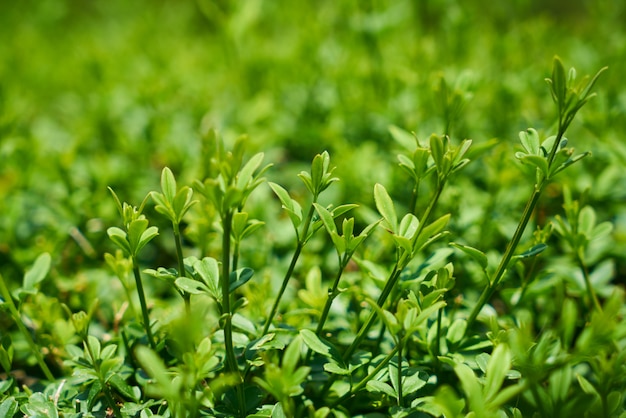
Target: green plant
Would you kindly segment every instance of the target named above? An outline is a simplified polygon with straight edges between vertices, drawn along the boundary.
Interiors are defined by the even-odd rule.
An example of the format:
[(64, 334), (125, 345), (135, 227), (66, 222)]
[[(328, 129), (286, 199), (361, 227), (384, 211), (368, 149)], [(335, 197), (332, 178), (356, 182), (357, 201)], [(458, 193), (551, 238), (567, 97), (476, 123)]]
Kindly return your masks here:
[[(506, 142), (457, 140), (448, 134), (464, 131), (465, 89), (453, 92), (443, 77), (435, 94), (442, 107), (445, 135), (432, 134), (426, 142), (397, 127), (389, 129), (395, 145), (403, 148), (387, 179), (376, 179), (358, 204), (345, 204), (352, 184), (339, 183), (343, 154), (333, 168), (328, 150), (314, 155), (308, 172), (283, 161), (269, 148), (279, 167), (277, 179), (264, 188), (265, 176), (275, 175), (251, 139), (202, 131), (200, 158), (160, 169), (160, 190), (149, 192), (138, 208), (121, 201), (111, 187), (113, 198), (123, 224), (105, 231), (119, 250), (104, 257), (111, 271), (98, 275), (86, 269), (66, 277), (55, 271), (55, 283), (44, 282), (53, 258), (45, 253), (36, 260), (17, 291), (0, 276), (3, 312), (8, 312), (8, 325), (0, 341), (0, 364), (6, 372), (0, 383), (0, 415), (159, 417), (218, 416), (222, 417), (433, 416), (461, 417), (542, 416), (623, 416), (626, 410), (622, 393), (626, 390), (624, 291), (610, 281), (618, 276), (609, 252), (598, 241), (612, 242), (610, 223), (598, 222), (604, 216), (567, 187), (555, 182), (555, 176), (590, 154), (575, 154), (564, 137), (600, 75), (576, 83), (575, 70), (566, 74), (561, 61), (555, 57), (549, 87), (558, 111), (555, 137), (531, 128), (520, 133), (519, 167), (492, 161), (510, 151)], [(532, 183), (532, 191), (518, 221), (513, 213), (498, 219), (481, 191), (485, 176), (495, 170), (502, 193), (516, 194)], [(256, 11), (221, 5), (216, 24), (228, 33), (234, 62), (240, 35), (230, 24), (252, 25)], [(37, 314), (41, 285), (65, 300), (66, 317), (57, 321), (47, 307)], [(367, 45), (379, 47), (373, 35), (385, 21), (357, 21)], [(558, 216), (540, 197), (563, 190), (565, 217)], [(386, 62), (378, 57), (375, 66), (372, 91), (385, 89)], [(386, 154), (361, 150), (362, 155), (387, 166)], [(493, 234), (479, 249), (467, 244), (482, 234)], [(194, 170), (203, 174), (189, 186), (178, 184)], [(359, 174), (372, 169), (366, 159), (353, 169)], [(42, 374), (45, 381), (28, 381), (29, 374)], [(15, 358), (26, 346), (33, 356)], [(514, 199), (505, 209), (512, 211), (520, 202)], [(204, 14), (212, 6), (199, 1)], [(307, 109), (306, 117), (324, 109)], [(64, 345), (53, 345), (61, 334)], [(16, 367), (28, 369), (22, 377)]]

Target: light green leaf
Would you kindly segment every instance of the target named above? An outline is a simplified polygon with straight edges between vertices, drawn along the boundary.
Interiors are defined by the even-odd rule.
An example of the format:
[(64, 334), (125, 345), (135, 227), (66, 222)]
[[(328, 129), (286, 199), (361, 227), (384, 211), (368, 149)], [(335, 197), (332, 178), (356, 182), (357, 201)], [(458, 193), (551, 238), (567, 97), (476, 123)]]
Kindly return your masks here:
[(385, 394), (393, 398), (397, 398), (397, 394), (394, 388), (393, 388), (388, 384), (380, 381), (374, 380), (369, 380), (366, 385), (366, 389), (370, 392), (380, 392)]
[(482, 269), (485, 270), (488, 266), (488, 260), (486, 254), (479, 250), (475, 248), (461, 244), (455, 243), (450, 243), (450, 245), (462, 251), (473, 259), (478, 262)]
[(397, 217), (394, 205), (392, 200), (383, 185), (376, 183), (374, 190), (374, 196), (375, 202), (377, 209), (382, 216), (386, 223), (387, 228), (390, 229), (391, 232), (396, 233), (397, 229)]
[(519, 136), (520, 141), (525, 150), (527, 154), (534, 155), (540, 155), (540, 140), (538, 132), (534, 128), (530, 128), (524, 131), (520, 131)]
[(476, 376), (470, 367), (463, 363), (459, 363), (454, 366), (454, 370), (460, 380), (462, 389), (465, 394), (469, 404), (470, 409), (476, 413), (476, 416), (484, 416), (485, 412), (485, 402), (481, 390), (481, 386)]
[(132, 254), (129, 242), (128, 243), (126, 231), (125, 232), (119, 228), (115, 227), (111, 227), (107, 229), (107, 233), (110, 239), (119, 247), (124, 251), (127, 256)]
[(325, 357), (333, 359), (334, 361), (343, 366), (344, 363), (340, 354), (336, 347), (335, 347), (329, 342), (319, 337), (313, 332), (306, 329), (300, 330), (300, 334), (304, 343), (313, 351)]
[(390, 125), (388, 129), (392, 137), (397, 143), (405, 148), (409, 151), (413, 151), (419, 144), (415, 135), (394, 125)]
[(162, 171), (161, 178), (161, 188), (166, 200), (171, 204), (174, 200), (177, 190), (177, 186), (175, 178), (172, 172), (168, 167), (164, 167)]
[(176, 286), (187, 293), (194, 294), (198, 294), (207, 293), (215, 298), (216, 296), (205, 284), (197, 280), (184, 277), (180, 277), (175, 280)]
[(493, 351), (490, 359), (487, 365), (485, 385), (484, 389), (485, 399), (488, 401), (495, 397), (500, 389), (508, 371), (511, 366), (511, 352), (506, 344), (501, 343), (496, 346)]
[(43, 253), (37, 257), (37, 258), (30, 269), (25, 273), (23, 283), (23, 290), (28, 292), (29, 291), (34, 291), (39, 283), (44, 280), (48, 273), (50, 268), (51, 262), (51, 257), (49, 253)]

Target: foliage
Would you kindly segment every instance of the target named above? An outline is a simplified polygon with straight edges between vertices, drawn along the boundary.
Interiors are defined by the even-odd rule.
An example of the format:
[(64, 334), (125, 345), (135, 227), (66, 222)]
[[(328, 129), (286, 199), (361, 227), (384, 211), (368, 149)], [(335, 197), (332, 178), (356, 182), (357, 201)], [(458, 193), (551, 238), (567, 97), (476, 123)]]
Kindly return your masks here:
[[(68, 0), (2, 6), (0, 32), (17, 42), (0, 45), (0, 54), (10, 66), (0, 68), (0, 206), (3, 210), (0, 291), (0, 416), (65, 417), (328, 417), (371, 416), (416, 417), (626, 417), (625, 241), (623, 114), (623, 6), (614, 2), (527, 2), (485, 10), (481, 2), (321, 2), (296, 6), (261, 2), (153, 2), (94, 2), (87, 6)], [(547, 60), (558, 51), (595, 74), (582, 78), (555, 56), (546, 86), (541, 83)], [(572, 32), (613, 48), (595, 48), (572, 41)], [(480, 28), (471, 22), (481, 15), (488, 19)]]

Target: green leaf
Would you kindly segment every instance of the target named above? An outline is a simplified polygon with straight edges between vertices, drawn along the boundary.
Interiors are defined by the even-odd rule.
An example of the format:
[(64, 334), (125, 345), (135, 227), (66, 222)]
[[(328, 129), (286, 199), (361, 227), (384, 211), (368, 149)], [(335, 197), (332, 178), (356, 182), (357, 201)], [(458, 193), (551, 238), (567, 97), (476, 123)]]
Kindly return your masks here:
[(329, 233), (337, 233), (337, 230), (334, 219), (331, 213), (325, 208), (317, 203), (313, 203), (314, 206), (322, 221), (322, 222)]
[(585, 393), (599, 397), (601, 396), (595, 386), (591, 383), (583, 376), (579, 374), (576, 375), (576, 376), (579, 383), (582, 389)]
[(419, 144), (415, 135), (398, 127), (394, 125), (390, 125), (388, 129), (392, 137), (397, 143), (405, 148), (410, 151), (413, 151)]
[(476, 416), (485, 416), (485, 402), (481, 390), (481, 386), (476, 376), (470, 367), (463, 363), (459, 363), (454, 366), (454, 370), (460, 380), (462, 389), (466, 396), (469, 404), (470, 409), (476, 413)]
[(302, 337), (296, 336), (290, 344), (289, 344), (284, 352), (282, 360), (281, 367), (284, 372), (288, 374), (292, 374), (296, 369), (300, 360), (302, 348)]
[(419, 226), (419, 221), (416, 216), (408, 212), (402, 219), (398, 228), (397, 234), (410, 240), (413, 238)]
[(462, 251), (473, 259), (478, 262), (482, 269), (485, 270), (488, 266), (488, 260), (486, 254), (479, 250), (475, 248), (461, 244), (455, 243), (450, 243), (450, 245)]
[(467, 325), (467, 321), (461, 318), (457, 318), (450, 326), (446, 334), (446, 339), (452, 343), (456, 343), (462, 340), (465, 334), (466, 329)]
[(518, 258), (527, 258), (535, 256), (539, 254), (545, 250), (548, 246), (544, 243), (539, 243), (523, 253), (516, 256)]
[(148, 228), (142, 233), (136, 248), (135, 250), (135, 254), (136, 254), (149, 242), (155, 237), (158, 235), (158, 228), (155, 226), (153, 226)]
[(13, 417), (17, 413), (19, 405), (17, 401), (16, 401), (14, 397), (9, 397), (0, 403), (0, 416), (5, 417)]
[(376, 183), (374, 190), (374, 196), (375, 202), (377, 209), (382, 216), (385, 222), (387, 227), (391, 232), (396, 233), (398, 227), (397, 224), (398, 223), (395, 208), (392, 200), (383, 185)]
[(34, 293), (38, 284), (45, 279), (49, 271), (51, 263), (51, 257), (49, 253), (43, 253), (37, 257), (37, 258), (30, 269), (25, 273), (23, 283), (23, 291), (31, 293)]
[(219, 283), (219, 266), (217, 260), (210, 257), (206, 257), (201, 260), (193, 260), (192, 267), (196, 274), (194, 276), (204, 282), (209, 290), (209, 294), (217, 300), (221, 300), (221, 291)]
[(176, 216), (174, 221), (179, 224), (186, 213), (197, 201), (191, 200), (193, 195), (193, 190), (187, 186), (183, 186), (177, 193), (172, 203), (172, 208)]
[(450, 218), (450, 214), (446, 214), (434, 221), (423, 229), (420, 234), (416, 238), (415, 243), (413, 247), (413, 251), (419, 251), (427, 244), (432, 241), (430, 239), (438, 234), (443, 231), (447, 224)]
[(520, 131), (519, 136), (520, 141), (525, 150), (527, 154), (534, 155), (540, 155), (540, 140), (538, 132), (534, 128), (530, 128), (524, 131)]
[(496, 346), (493, 351), (487, 367), (485, 377), (484, 396), (487, 401), (493, 399), (500, 389), (511, 366), (511, 352), (506, 344), (501, 343)]
[(397, 396), (395, 389), (388, 384), (380, 381), (374, 380), (369, 380), (366, 385), (366, 389), (370, 392), (378, 392), (383, 393), (395, 399)]
[(555, 56), (553, 61), (552, 82), (552, 88), (553, 96), (560, 107), (565, 104), (566, 90), (567, 89), (565, 71), (561, 59), (557, 56)]
[[(12, 362), (14, 354), (14, 347), (10, 335), (5, 334), (1, 336), (0, 345), (0, 364), (7, 374), (12, 371)], [(0, 395), (2, 392), (0, 390)]]
[(218, 297), (203, 283), (197, 280), (184, 277), (180, 277), (175, 280), (175, 285), (180, 289), (187, 293), (192, 294), (199, 294), (206, 293), (216, 298)]
[(444, 138), (437, 135), (431, 135), (430, 140), (430, 146), (431, 154), (435, 163), (438, 172), (441, 174), (445, 171), (443, 169), (444, 163), (444, 157), (445, 151)]
[(260, 166), (264, 158), (264, 153), (261, 152), (254, 155), (244, 166), (238, 173), (237, 178), (236, 187), (241, 190), (245, 190), (249, 185), (252, 181), (254, 173)]
[(300, 330), (300, 334), (304, 343), (313, 351), (325, 357), (333, 359), (333, 360), (344, 367), (344, 363), (342, 357), (336, 347), (326, 340), (319, 337), (313, 332), (306, 329)]
[(524, 164), (534, 166), (542, 172), (544, 176), (548, 176), (549, 172), (548, 162), (545, 157), (541, 156), (525, 154), (521, 153), (516, 153), (516, 157)]
[(173, 202), (177, 192), (177, 186), (175, 178), (172, 172), (168, 167), (164, 167), (162, 171), (161, 178), (161, 188), (166, 200), (171, 204)]
[(282, 208), (286, 210), (290, 218), (296, 231), (302, 222), (302, 210), (300, 204), (296, 201), (291, 198), (286, 190), (279, 185), (275, 183), (269, 182), (270, 187), (279, 199), (282, 205)]
[(130, 245), (127, 239), (127, 234), (122, 229), (115, 227), (111, 227), (107, 229), (107, 233), (110, 239), (119, 247), (123, 250), (126, 255), (132, 255)]
[(135, 352), (137, 359), (142, 367), (155, 381), (161, 393), (160, 394), (166, 398), (178, 396), (179, 388), (181, 384), (180, 380), (173, 380), (160, 357), (153, 351), (147, 347), (143, 346), (138, 346)]
[(253, 269), (247, 268), (242, 268), (237, 270), (230, 273), (230, 278), (229, 292), (233, 292), (240, 287), (249, 281), (253, 277), (254, 273)]

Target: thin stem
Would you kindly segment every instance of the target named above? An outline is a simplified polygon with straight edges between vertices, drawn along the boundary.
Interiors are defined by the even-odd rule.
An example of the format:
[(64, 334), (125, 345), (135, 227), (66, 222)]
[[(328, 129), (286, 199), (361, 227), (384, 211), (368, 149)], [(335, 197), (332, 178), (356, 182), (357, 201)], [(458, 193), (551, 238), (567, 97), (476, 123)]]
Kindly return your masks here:
[[(388, 279), (377, 301), (377, 305), (382, 308), (386, 302), (389, 295), (395, 287), (401, 275), (402, 271), (411, 260), (411, 256), (405, 253), (399, 259), (396, 263), (393, 270)], [(440, 197), (446, 181), (441, 181), (438, 186), (436, 191), (427, 208), (412, 239), (412, 244), (414, 244), (427, 224), (430, 217)], [(361, 328), (354, 340), (343, 355), (343, 359), (347, 361), (356, 350), (375, 321), (376, 317), (376, 312), (372, 311), (367, 320)]]
[(135, 256), (132, 257), (133, 268), (133, 272), (135, 280), (142, 313), (144, 329), (145, 329), (149, 344), (154, 351), (156, 351), (156, 344), (154, 338), (152, 334), (144, 290), (140, 273), (138, 263)]
[(343, 258), (340, 260), (340, 264), (337, 275), (328, 293), (328, 297), (326, 302), (322, 313), (315, 333), (319, 336), (322, 334), (324, 325), (327, 319), (332, 304), (335, 298), (339, 295), (338, 286), (344, 270), (348, 263), (351, 257), (351, 254), (345, 254)]
[(402, 341), (400, 341), (398, 345), (398, 361), (397, 359), (398, 364), (397, 369), (398, 369), (397, 374), (397, 395), (398, 407), (402, 407), (404, 403), (403, 397), (402, 382)]
[(601, 312), (602, 309), (594, 289), (593, 288), (587, 268), (581, 256), (577, 252), (577, 262), (582, 272), (584, 279), (589, 300), (589, 302), (597, 312)]
[(331, 408), (335, 407), (353, 396), (365, 387), (368, 381), (372, 380), (393, 358), (400, 349), (402, 342), (395, 346), (381, 362), (376, 366), (370, 374), (369, 374), (348, 392), (331, 404)]
[[(374, 323), (377, 317), (376, 311), (372, 310), (365, 323), (361, 327), (355, 338), (352, 343), (344, 353), (342, 358), (346, 361), (348, 361), (354, 353), (365, 337), (367, 333)], [(386, 284), (392, 282), (396, 283), (402, 270), (398, 268), (398, 264), (396, 264)], [(378, 306), (381, 306), (381, 298), (377, 301)], [(386, 285), (385, 289), (388, 287)]]
[(223, 327), (227, 369), (238, 378), (238, 383), (236, 386), (236, 390), (239, 403), (239, 408), (240, 416), (245, 416), (245, 396), (242, 385), (241, 376), (238, 366), (233, 344), (232, 325), (232, 316), (230, 300), (231, 299), (230, 290), (230, 255), (232, 219), (233, 214), (230, 209), (222, 218), (223, 225), (222, 248), (222, 272), (221, 276), (222, 300), (222, 305), (224, 322)]
[[(185, 268), (182, 250), (182, 241), (180, 231), (180, 225), (176, 222), (172, 222), (176, 247), (177, 258), (178, 262), (179, 276), (183, 277), (187, 277), (187, 272)], [(191, 314), (190, 299), (191, 295), (189, 293), (182, 291), (181, 294), (184, 300), (185, 306), (185, 312), (189, 318)]]
[[(543, 177), (540, 182), (535, 184), (532, 194), (525, 207), (519, 222), (513, 236), (508, 244), (500, 263), (497, 268), (490, 283), (486, 286), (470, 314), (467, 321), (466, 334), (471, 328), (484, 305), (490, 300), (501, 281), (504, 275), (529, 222), (543, 190), (549, 181), (549, 177)], [(548, 158), (548, 173), (549, 171), (564, 133), (564, 131), (560, 131), (557, 135), (551, 151)]]
[(21, 320), (21, 316), (16, 307), (12, 297), (1, 274), (0, 275), (0, 292), (5, 303), (8, 307), (11, 315), (27, 343), (31, 351), (35, 356), (36, 360), (46, 379), (51, 382), (55, 380), (54, 376), (45, 362), (41, 351), (32, 338), (30, 333)]
[(528, 201), (525, 208), (520, 221), (517, 226), (516, 230), (511, 240), (508, 244), (504, 254), (491, 281), (485, 288), (478, 301), (475, 305), (467, 321), (466, 333), (470, 330), (473, 324), (483, 307), (491, 297), (495, 291), (506, 271), (509, 263), (519, 243), (536, 205), (540, 197), (542, 190), (542, 186), (535, 188), (531, 197)]
[(437, 323), (436, 333), (435, 350), (435, 361), (438, 362), (438, 358), (441, 353), (441, 331), (442, 319), (443, 309), (439, 309), (441, 310), (438, 310)]
[(272, 322), (278, 310), (279, 304), (282, 297), (287, 287), (289, 280), (293, 274), (297, 262), (304, 245), (300, 240), (298, 242), (290, 263), (283, 280), (277, 296), (275, 300), (270, 313), (265, 322), (263, 330), (262, 335), (266, 335), (268, 332)]
[[(296, 264), (303, 249), (307, 241), (308, 231), (313, 217), (314, 209), (313, 204), (311, 204), (303, 226), (303, 230), (300, 235), (296, 229), (297, 239), (297, 244), (289, 266), (284, 277), (280, 288), (271, 310), (270, 315), (268, 316), (264, 325), (262, 335), (266, 335), (267, 334), (275, 316), (278, 310), (279, 304), (286, 289), (289, 281), (293, 274)], [(317, 199), (314, 197), (313, 203), (315, 203)]]

